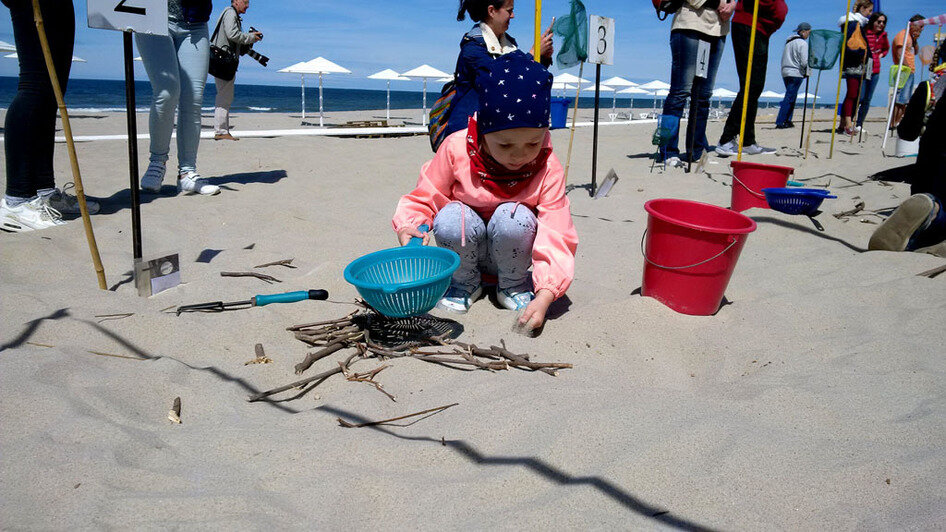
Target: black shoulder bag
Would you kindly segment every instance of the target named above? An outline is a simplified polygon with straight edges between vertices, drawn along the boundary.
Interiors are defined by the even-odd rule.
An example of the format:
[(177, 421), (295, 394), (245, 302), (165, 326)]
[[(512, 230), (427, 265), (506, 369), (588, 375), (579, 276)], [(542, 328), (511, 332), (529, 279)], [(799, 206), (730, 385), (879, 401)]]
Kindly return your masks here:
[(229, 81), (234, 79), (239, 63), (239, 55), (227, 48), (222, 48), (213, 44), (219, 31), (225, 11), (221, 15), (211, 38), (210, 50), (209, 73), (217, 78)]

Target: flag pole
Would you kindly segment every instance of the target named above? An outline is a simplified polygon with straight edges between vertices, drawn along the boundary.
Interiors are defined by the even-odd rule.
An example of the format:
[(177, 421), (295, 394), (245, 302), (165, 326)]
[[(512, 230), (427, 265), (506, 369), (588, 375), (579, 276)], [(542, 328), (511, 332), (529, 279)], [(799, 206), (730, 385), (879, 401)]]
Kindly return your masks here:
[(755, 0), (750, 38), (749, 52), (746, 73), (746, 77), (743, 89), (743, 100), (738, 147), (737, 160), (741, 162), (747, 112), (753, 60), (755, 39), (756, 35), (756, 26), (758, 18), (759, 0)]
[(581, 88), (581, 80), (583, 72), (584, 61), (581, 60), (579, 72), (579, 80), (577, 84), (576, 96), (570, 135), (569, 146), (568, 146), (566, 163), (564, 175), (565, 182), (567, 183), (568, 174), (570, 165), (570, 161), (576, 125), (578, 109), (578, 104)]
[[(810, 76), (810, 69), (805, 78), (805, 93), (803, 111), (803, 118), (801, 128), (801, 133), (799, 145), (799, 149), (803, 148), (805, 126), (807, 110), (808, 97)], [(797, 102), (797, 96), (796, 99)]]
[(534, 49), (533, 54), (535, 62), (540, 62), (541, 52), (541, 7), (542, 3), (541, 0), (535, 0), (534, 8), (535, 12), (534, 33)]
[(834, 108), (834, 114), (832, 122), (831, 137), (828, 159), (832, 159), (833, 155), (834, 142), (836, 133), (837, 121), (837, 114), (840, 97), (841, 84), (843, 77), (845, 53), (846, 51), (847, 32), (851, 16), (850, 12), (852, 0), (848, 0), (846, 15), (842, 33), (841, 53), (840, 57), (839, 78), (837, 86), (836, 101)]
[[(51, 53), (38, 0), (32, 0), (34, 19), (44, 57), (62, 121), (64, 133), (70, 158), (76, 194), (86, 235), (98, 281), (99, 288), (103, 290), (107, 289), (105, 274), (97, 246), (87, 206), (68, 114), (67, 110)], [(130, 143), (135, 139), (129, 139)]]

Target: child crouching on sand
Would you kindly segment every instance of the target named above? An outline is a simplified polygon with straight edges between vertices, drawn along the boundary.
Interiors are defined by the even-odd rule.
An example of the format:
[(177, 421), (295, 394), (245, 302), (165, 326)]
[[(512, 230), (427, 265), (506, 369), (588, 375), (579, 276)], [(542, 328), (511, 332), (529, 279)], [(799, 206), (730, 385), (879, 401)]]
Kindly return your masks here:
[(402, 246), (413, 237), (423, 237), (426, 245), (430, 235), (417, 230), (422, 223), (432, 227), (438, 245), (458, 252), (462, 261), (438, 307), (462, 314), (483, 294), (482, 273), (497, 275), (497, 299), (504, 308), (523, 311), (518, 323), (531, 329), (543, 325), (549, 305), (566, 292), (574, 276), (574, 260), (578, 239), (571, 217), (562, 166), (553, 153), (548, 130), (552, 75), (523, 52), (513, 52), (496, 59), (478, 76), (479, 112), (469, 119), (469, 128), (452, 134), (443, 142), (433, 159), (423, 166), (415, 189), (400, 199), (392, 223)]

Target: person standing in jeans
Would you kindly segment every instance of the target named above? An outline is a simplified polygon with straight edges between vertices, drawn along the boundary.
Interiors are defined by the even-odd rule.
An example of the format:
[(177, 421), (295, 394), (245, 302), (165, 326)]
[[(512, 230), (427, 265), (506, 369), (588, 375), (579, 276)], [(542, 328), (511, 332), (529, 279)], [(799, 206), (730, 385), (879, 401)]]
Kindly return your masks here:
[(758, 100), (764, 88), (768, 55), (769, 38), (783, 23), (788, 10), (784, 0), (758, 0), (758, 15), (752, 62), (752, 69), (748, 95), (745, 91), (745, 84), (754, 7), (755, 3), (739, 0), (732, 22), (731, 35), (737, 71), (740, 82), (740, 88), (724, 127), (724, 129), (715, 152), (722, 157), (736, 155), (738, 150), (737, 139), (739, 135), (742, 118), (743, 101), (747, 99), (745, 122), (745, 134), (742, 140), (743, 152), (751, 155), (765, 153), (772, 153), (776, 149), (763, 147), (757, 144), (755, 136), (755, 121), (758, 105)]
[[(264, 38), (261, 32), (243, 32), (241, 15), (245, 13), (249, 6), (249, 0), (231, 0), (231, 5), (222, 13), (213, 37), (213, 45), (241, 56), (245, 46), (254, 44)], [(229, 115), (234, 96), (235, 77), (229, 80), (214, 77), (216, 90), (215, 107), (215, 133), (214, 140), (240, 140), (230, 134)]]
[(808, 61), (809, 55), (808, 40), (811, 30), (811, 25), (803, 21), (796, 29), (792, 36), (787, 40), (781, 62), (781, 72), (786, 89), (785, 95), (781, 103), (776, 121), (776, 129), (781, 129), (794, 127), (792, 119), (798, 92), (802, 82), (810, 75), (810, 69)]
[[(9, 105), (4, 122), (5, 143), (6, 181), (5, 195), (0, 201), (0, 229), (10, 232), (25, 232), (64, 224), (60, 214), (80, 214), (77, 198), (55, 187), (53, 164), (57, 103), (35, 24), (31, 0), (1, 0), (9, 8), (19, 64), (19, 76), (17, 93)], [(75, 33), (75, 15), (72, 0), (40, 0), (40, 6), (49, 45), (58, 80), (64, 94), (70, 73)], [(95, 202), (87, 200), (87, 208), (92, 215), (99, 211), (99, 205)]]
[(865, 81), (856, 122), (856, 130), (860, 131), (869, 110), (872, 97), (876, 87), (881, 77), (880, 72), (881, 59), (888, 54), (890, 47), (886, 31), (887, 16), (880, 12), (874, 12), (871, 16), (866, 27), (865, 36), (871, 53), (872, 67), (869, 72), (870, 76)]
[(690, 161), (698, 160), (709, 147), (705, 132), (711, 97), (720, 60), (725, 44), (725, 37), (729, 31), (730, 24), (729, 20), (735, 8), (735, 0), (686, 0), (674, 16), (671, 28), (670, 43), (672, 60), (671, 71), (671, 85), (663, 107), (663, 121), (671, 121), (669, 142), (661, 148), (660, 159), (668, 166), (683, 166), (678, 145), (679, 139), (679, 123), (686, 105), (691, 96), (697, 64), (698, 52), (701, 41), (708, 43), (710, 48), (706, 77), (699, 86), (698, 104), (693, 131), (693, 151), (687, 155)]
[(177, 109), (178, 191), (206, 195), (218, 194), (219, 186), (210, 184), (197, 173), (196, 164), (201, 125), (201, 107), (209, 63), (209, 39), (207, 23), (212, 9), (212, 0), (168, 0), (168, 36), (135, 34), (137, 46), (152, 86), (153, 96), (149, 121), (150, 143), (150, 164), (141, 179), (141, 188), (145, 191), (156, 193), (160, 192), (166, 169), (175, 115)]

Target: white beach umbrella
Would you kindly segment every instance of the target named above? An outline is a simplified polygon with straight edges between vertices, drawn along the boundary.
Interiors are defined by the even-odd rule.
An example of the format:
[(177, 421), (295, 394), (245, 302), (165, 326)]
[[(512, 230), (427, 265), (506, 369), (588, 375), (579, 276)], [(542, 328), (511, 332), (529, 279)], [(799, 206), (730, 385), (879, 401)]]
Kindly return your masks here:
[(449, 74), (425, 64), (402, 74), (404, 76), (410, 78), (423, 78), (423, 112), (422, 121), (423, 125), (427, 126), (427, 119), (426, 96), (427, 80), (431, 78), (437, 79), (450, 76)]
[(454, 77), (452, 76), (445, 76), (447, 77), (440, 78), (435, 81), (439, 82), (446, 83), (454, 80)]
[(584, 84), (590, 83), (590, 81), (573, 75), (569, 73), (562, 73), (553, 77), (553, 83), (569, 83), (573, 84), (586, 83)]
[(779, 93), (769, 90), (765, 90), (760, 95), (760, 99), (767, 99), (766, 108), (768, 108), (768, 101), (775, 99), (780, 99), (784, 97), (784, 93)]
[(641, 88), (648, 90), (657, 90), (664, 89), (666, 90), (670, 88), (670, 84), (664, 82), (659, 80), (655, 80), (638, 86)]
[(728, 99), (733, 99), (739, 94), (735, 92), (721, 87), (713, 90), (712, 94), (712, 98), (719, 100)]
[(319, 74), (319, 111), (320, 115), (319, 124), (320, 128), (324, 126), (323, 98), (322, 88), (323, 74), (334, 73), (341, 73), (350, 74), (350, 71), (320, 56), (312, 60), (305, 62), (297, 63), (279, 70), (280, 73), (295, 73), (300, 74), (302, 81), (302, 119), (305, 120), (305, 74)]
[(17, 48), (13, 45), (4, 41), (0, 41), (0, 52), (15, 52)]
[(553, 90), (560, 90), (561, 97), (564, 97), (565, 90), (576, 90), (577, 86), (569, 83), (559, 82), (553, 82), (552, 87)]
[(661, 88), (654, 91), (654, 112), (656, 112), (656, 106), (657, 98), (659, 97), (663, 97), (665, 98), (669, 93), (668, 89), (666, 88)]
[[(603, 81), (602, 84), (611, 87), (619, 88), (624, 87), (634, 87), (639, 85), (635, 83), (625, 79), (618, 76), (615, 76)], [(615, 92), (613, 100), (612, 111), (616, 110), (616, 97), (619, 91), (615, 90)]]
[[(642, 89), (639, 87), (630, 87), (625, 89), (618, 91), (618, 93), (623, 94), (631, 94), (631, 98), (632, 100), (638, 97), (634, 95), (647, 96), (651, 96), (654, 94), (649, 91)], [(633, 101), (629, 107), (629, 108), (633, 108)]]
[[(83, 63), (87, 62), (86, 60), (77, 56), (73, 55), (72, 58), (72, 62), (79, 62)], [(18, 59), (18, 56), (16, 52), (5, 55), (4, 57), (14, 59)], [(0, 50), (1, 51), (8, 51), (6, 50)]]
[(402, 76), (395, 71), (390, 69), (385, 69), (374, 74), (367, 76), (370, 79), (374, 79), (385, 80), (387, 84), (386, 109), (386, 118), (390, 121), (390, 84), (391, 80), (408, 81), (411, 79)]

